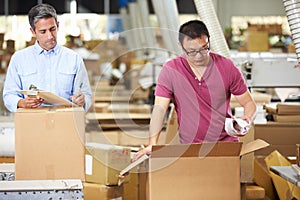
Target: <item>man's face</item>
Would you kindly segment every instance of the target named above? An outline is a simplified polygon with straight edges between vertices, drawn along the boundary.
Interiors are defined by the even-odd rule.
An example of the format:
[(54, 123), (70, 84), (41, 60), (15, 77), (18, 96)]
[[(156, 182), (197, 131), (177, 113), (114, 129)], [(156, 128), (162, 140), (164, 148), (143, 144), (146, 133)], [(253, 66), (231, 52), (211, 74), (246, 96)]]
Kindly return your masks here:
[(38, 20), (35, 24), (35, 32), (31, 27), (30, 29), (33, 35), (34, 36), (35, 36), (40, 46), (44, 49), (48, 51), (55, 47), (57, 43), (57, 38), (58, 22), (57, 24), (54, 17), (45, 19), (43, 18)]
[(200, 67), (207, 66), (207, 65), (209, 62), (209, 38), (206, 36), (204, 35), (199, 38), (191, 39), (187, 37), (184, 37), (184, 39), (182, 43), (182, 47), (190, 64), (191, 64), (195, 67)]

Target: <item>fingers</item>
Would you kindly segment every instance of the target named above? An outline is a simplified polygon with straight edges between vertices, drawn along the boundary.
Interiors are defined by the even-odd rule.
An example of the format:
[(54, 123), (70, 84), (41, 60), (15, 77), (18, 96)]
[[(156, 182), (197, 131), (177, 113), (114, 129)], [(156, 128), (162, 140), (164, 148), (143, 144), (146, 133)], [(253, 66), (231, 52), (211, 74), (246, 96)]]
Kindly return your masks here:
[(36, 108), (38, 107), (43, 103), (44, 99), (39, 97), (34, 98), (28, 97), (24, 98), (26, 99), (21, 99), (18, 103), (18, 107), (21, 108)]
[(133, 163), (135, 161), (144, 155), (147, 154), (149, 154), (147, 155), (151, 154), (152, 149), (152, 145), (148, 145), (147, 147), (142, 149), (134, 155), (133, 159), (132, 160)]
[(75, 103), (75, 104), (80, 106), (84, 106), (85, 102), (85, 99), (83, 94), (82, 93), (78, 93), (70, 97), (73, 103)]

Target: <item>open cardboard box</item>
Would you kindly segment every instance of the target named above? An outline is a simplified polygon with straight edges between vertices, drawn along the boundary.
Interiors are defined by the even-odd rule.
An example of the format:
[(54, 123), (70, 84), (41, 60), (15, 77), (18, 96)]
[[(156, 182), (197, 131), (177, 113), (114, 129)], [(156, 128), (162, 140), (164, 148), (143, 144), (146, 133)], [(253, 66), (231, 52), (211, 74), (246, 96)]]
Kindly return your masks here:
[(148, 161), (148, 169), (146, 185), (146, 199), (156, 200), (163, 199), (213, 199), (224, 199), (232, 200), (241, 198), (240, 184), (241, 185), (240, 157), (246, 154), (268, 146), (269, 144), (262, 140), (258, 139), (244, 145), (240, 142), (223, 142), (209, 143), (169, 145), (157, 145), (152, 147), (152, 153)]

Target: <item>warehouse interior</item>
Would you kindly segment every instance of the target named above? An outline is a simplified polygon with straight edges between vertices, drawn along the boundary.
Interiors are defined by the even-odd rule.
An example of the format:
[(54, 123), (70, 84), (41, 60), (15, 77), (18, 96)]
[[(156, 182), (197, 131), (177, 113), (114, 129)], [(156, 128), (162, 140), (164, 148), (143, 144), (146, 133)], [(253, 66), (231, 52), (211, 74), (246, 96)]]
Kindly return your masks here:
[[(197, 199), (288, 200), (300, 199), (300, 44), (298, 37), (300, 30), (300, 0), (124, 0), (36, 0), (0, 0), (0, 186), (0, 199), (116, 199), (120, 200)], [(155, 98), (155, 90), (159, 74), (167, 61), (183, 53), (178, 43), (178, 30), (181, 24), (194, 19), (205, 21), (210, 33), (210, 50), (230, 59), (241, 72), (257, 106), (257, 113), (246, 136), (239, 137), (239, 142), (218, 142), (211, 144), (200, 143), (187, 145), (180, 144), (178, 130), (178, 117), (175, 110), (175, 105), (171, 102), (165, 116), (157, 146), (152, 148), (153, 154), (144, 158), (138, 163), (132, 161), (133, 156), (149, 143), (149, 126)], [(5, 108), (2, 95), (7, 71), (11, 57), (16, 52), (35, 44), (36, 40), (31, 33), (27, 15), (30, 8), (41, 3), (47, 3), (56, 8), (59, 25), (57, 40), (58, 44), (71, 49), (81, 56), (87, 71), (92, 93), (92, 105), (86, 113), (75, 108), (55, 105), (38, 110), (30, 109), (20, 109), (14, 113)], [(242, 116), (244, 111), (236, 99), (232, 94), (230, 102), (230, 107), (235, 119)], [(210, 152), (202, 152), (205, 146)]]

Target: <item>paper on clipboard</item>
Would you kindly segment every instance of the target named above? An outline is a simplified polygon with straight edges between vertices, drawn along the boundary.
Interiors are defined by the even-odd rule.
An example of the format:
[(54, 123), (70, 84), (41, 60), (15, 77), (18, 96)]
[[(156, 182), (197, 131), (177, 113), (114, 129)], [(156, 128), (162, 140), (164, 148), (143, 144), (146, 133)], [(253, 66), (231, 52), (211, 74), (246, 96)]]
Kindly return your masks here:
[(48, 91), (36, 90), (38, 91), (32, 90), (21, 90), (20, 92), (25, 95), (30, 96), (38, 96), (44, 99), (44, 103), (49, 104), (55, 105), (70, 106), (78, 106), (72, 102), (53, 93)]

